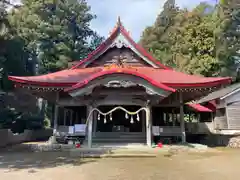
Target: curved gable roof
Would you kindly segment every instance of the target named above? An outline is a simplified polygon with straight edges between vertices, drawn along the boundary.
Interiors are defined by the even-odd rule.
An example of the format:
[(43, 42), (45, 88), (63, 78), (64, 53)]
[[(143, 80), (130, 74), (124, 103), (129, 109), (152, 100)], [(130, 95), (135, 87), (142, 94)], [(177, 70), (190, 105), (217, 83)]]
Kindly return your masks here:
[(112, 68), (114, 69), (109, 69), (101, 71), (97, 73), (96, 73), (90, 77), (79, 82), (75, 85), (70, 88), (67, 88), (66, 91), (72, 91), (76, 89), (80, 88), (88, 84), (89, 82), (94, 80), (100, 77), (107, 76), (105, 75), (120, 74), (130, 75), (134, 76), (139, 77), (147, 81), (154, 86), (155, 86), (166, 91), (175, 92), (175, 89), (171, 88), (156, 80), (151, 78), (151, 77), (147, 75), (149, 74), (141, 73), (141, 71), (138, 71), (135, 69), (128, 68), (130, 69), (122, 68)]
[(172, 70), (161, 69), (157, 69), (149, 67), (108, 67), (110, 68), (102, 67), (95, 67), (93, 68), (86, 68), (72, 69), (60, 71), (44, 75), (38, 76), (23, 77), (9, 76), (9, 79), (17, 83), (32, 85), (43, 86), (58, 86), (67, 87), (72, 86), (76, 84), (81, 81), (87, 80), (87, 79), (95, 77), (97, 74), (106, 72), (112, 70), (110, 71), (116, 72), (120, 71), (125, 72), (129, 71), (138, 73), (138, 75), (143, 75), (154, 81), (165, 85), (172, 88), (183, 88), (206, 87), (211, 87), (220, 85), (224, 84), (228, 84), (231, 82), (231, 78), (226, 77), (224, 78), (220, 77), (214, 78), (208, 78), (199, 76), (191, 75), (186, 74)]
[(122, 24), (119, 17), (119, 19), (117, 24), (115, 27), (112, 32), (110, 36), (92, 52), (84, 59), (82, 60), (71, 68), (71, 69), (82, 68), (86, 68), (88, 65), (89, 64), (96, 59), (101, 55), (107, 50), (110, 48), (113, 43), (119, 41), (120, 39), (124, 41), (124, 42), (128, 47), (129, 48), (137, 54), (145, 61), (153, 67), (157, 68), (168, 69), (172, 69), (164, 65), (158, 60), (156, 59), (141, 46), (138, 44), (132, 39), (127, 31)]

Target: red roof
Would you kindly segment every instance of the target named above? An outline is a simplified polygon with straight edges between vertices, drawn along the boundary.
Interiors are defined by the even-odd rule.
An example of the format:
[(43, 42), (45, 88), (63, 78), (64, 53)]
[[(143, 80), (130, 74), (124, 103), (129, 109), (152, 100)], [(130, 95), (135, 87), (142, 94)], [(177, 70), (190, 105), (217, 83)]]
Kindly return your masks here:
[(205, 106), (206, 107), (209, 109), (210, 109), (214, 112), (215, 112), (217, 108), (216, 109), (217, 105), (216, 103), (213, 99), (213, 101), (209, 101)]
[[(96, 49), (96, 50), (89, 54), (87, 58), (81, 61), (75, 66), (70, 69), (48, 74), (39, 76), (22, 77), (10, 76), (9, 75), (9, 79), (17, 83), (25, 84), (30, 85), (56, 87), (67, 87), (78, 88), (86, 84), (95, 78), (102, 76), (113, 74), (124, 74), (138, 76), (146, 80), (150, 83), (160, 88), (173, 92), (175, 88), (191, 88), (212, 87), (224, 84), (228, 84), (231, 82), (231, 78), (221, 78), (203, 77), (194, 75), (190, 75), (175, 71), (165, 66), (155, 59), (145, 50), (139, 45), (134, 42), (129, 35), (119, 20), (117, 25), (109, 38)], [(103, 52), (108, 48), (109, 48), (114, 39), (120, 34), (128, 41), (128, 45), (132, 47), (143, 57), (150, 63), (154, 65), (154, 66), (159, 68), (147, 67), (103, 67), (85, 68), (89, 62), (91, 62), (99, 53)]]
[(163, 84), (159, 81), (157, 81), (147, 74), (144, 73), (135, 68), (113, 68), (109, 69), (103, 70), (99, 72), (94, 74), (88, 78), (84, 79), (83, 80), (79, 82), (75, 85), (70, 88), (66, 89), (66, 91), (71, 91), (82, 87), (86, 85), (91, 81), (99, 77), (107, 75), (116, 74), (122, 74), (131, 75), (135, 76), (140, 77), (143, 79), (144, 79), (149, 82), (153, 85), (161, 89), (168, 91), (175, 92), (175, 89), (169, 87)]
[(199, 104), (187, 104), (188, 106), (195, 110), (199, 112), (214, 112), (212, 110), (206, 107)]
[(100, 74), (107, 74), (107, 72), (111, 72), (111, 74), (116, 73), (128, 74), (130, 73), (144, 77), (150, 81), (165, 85), (172, 88), (210, 87), (217, 86), (223, 84), (227, 84), (231, 82), (231, 78), (226, 77), (224, 78), (218, 77), (220, 78), (210, 78), (186, 74), (172, 70), (160, 69), (156, 69), (149, 67), (131, 67), (133, 68), (126, 67), (120, 68), (113, 67), (115, 68), (98, 67), (93, 68), (85, 68), (65, 70), (54, 73), (39, 76), (21, 77), (9, 76), (9, 79), (15, 82), (33, 85), (46, 86), (63, 86), (68, 87), (84, 81), (88, 81), (94, 77), (96, 77)]
[(86, 67), (86, 63), (90, 61), (99, 53), (107, 49), (109, 46), (117, 36), (120, 32), (129, 42), (142, 56), (146, 57), (146, 58), (157, 66), (164, 69), (172, 69), (170, 68), (165, 66), (158, 60), (157, 60), (151, 55), (142, 47), (138, 44), (132, 39), (127, 31), (124, 27), (119, 18), (117, 25), (114, 29), (109, 37), (101, 44), (97, 47), (95, 51), (91, 52), (85, 59), (79, 61), (79, 63), (73, 66), (72, 69), (75, 69), (80, 67), (84, 68)]

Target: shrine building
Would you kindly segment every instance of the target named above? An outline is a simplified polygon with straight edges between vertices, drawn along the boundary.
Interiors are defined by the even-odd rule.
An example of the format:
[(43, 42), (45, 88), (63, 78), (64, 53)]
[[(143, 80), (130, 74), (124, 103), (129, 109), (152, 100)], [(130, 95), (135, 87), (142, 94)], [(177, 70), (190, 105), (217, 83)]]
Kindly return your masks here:
[[(118, 143), (141, 143), (151, 146), (153, 141), (153, 136), (158, 132), (160, 136), (176, 136), (180, 138), (182, 142), (186, 142), (185, 121), (184, 113), (186, 108), (190, 107), (198, 111), (208, 111), (209, 109), (200, 105), (185, 104), (206, 95), (215, 90), (223, 87), (231, 83), (231, 78), (221, 77), (204, 77), (182, 73), (164, 65), (153, 57), (130, 37), (129, 33), (124, 27), (119, 19), (115, 27), (108, 38), (97, 48), (84, 59), (75, 62), (70, 68), (60, 71), (43, 75), (24, 77), (9, 76), (9, 80), (13, 81), (16, 88), (23, 88), (30, 93), (47, 100), (55, 104), (55, 109), (53, 123), (53, 132), (56, 136), (62, 133), (77, 133), (74, 128), (69, 132), (69, 127), (73, 127), (77, 124), (85, 124), (86, 128), (86, 136), (85, 141), (90, 148), (95, 143), (111, 142)], [(166, 114), (172, 113), (171, 117)]]

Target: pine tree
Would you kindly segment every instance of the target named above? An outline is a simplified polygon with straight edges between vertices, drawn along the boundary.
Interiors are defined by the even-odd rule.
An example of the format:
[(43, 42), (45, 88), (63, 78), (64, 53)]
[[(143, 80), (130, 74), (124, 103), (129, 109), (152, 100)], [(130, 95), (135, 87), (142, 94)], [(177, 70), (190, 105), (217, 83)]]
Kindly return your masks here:
[(39, 73), (54, 72), (65, 68), (68, 66), (68, 62), (80, 59), (85, 56), (86, 56), (89, 51), (89, 45), (88, 40), (96, 34), (90, 29), (90, 22), (95, 16), (90, 13), (90, 8), (85, 0), (77, 1), (79, 0), (48, 0), (44, 1), (38, 0), (22, 0), (22, 6), (12, 12), (10, 19), (12, 24), (17, 30), (19, 35), (25, 40), (26, 48), (31, 55), (30, 59), (38, 64), (39, 64)]
[(9, 5), (11, 5), (9, 1), (6, 0), (0, 3), (0, 59), (0, 86), (1, 90), (5, 91), (12, 87), (8, 80), (8, 76), (9, 74), (14, 75), (26, 75), (30, 73), (26, 67), (27, 62), (26, 60), (28, 57), (28, 53), (25, 51), (23, 42), (21, 38), (15, 33), (15, 29), (10, 24), (8, 19), (8, 15), (6, 10)]

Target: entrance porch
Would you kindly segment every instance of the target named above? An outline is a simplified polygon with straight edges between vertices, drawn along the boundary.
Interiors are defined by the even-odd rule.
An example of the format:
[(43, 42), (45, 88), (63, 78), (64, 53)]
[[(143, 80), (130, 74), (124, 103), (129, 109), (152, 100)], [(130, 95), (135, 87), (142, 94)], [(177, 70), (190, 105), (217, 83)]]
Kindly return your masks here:
[[(70, 136), (84, 136), (84, 144), (88, 145), (89, 148), (95, 146), (107, 146), (111, 145), (118, 146), (135, 145), (133, 144), (152, 146), (153, 142), (158, 140), (161, 138), (172, 137), (178, 140), (182, 135), (180, 119), (177, 115), (172, 115), (173, 118), (169, 118), (168, 114), (164, 113), (165, 109), (161, 107), (153, 106), (126, 105), (118, 106), (106, 105), (98, 106), (94, 109), (92, 106), (70, 107), (61, 108), (58, 119), (57, 124), (57, 135)], [(80, 124), (87, 125), (83, 132), (75, 132), (76, 129), (69, 133), (69, 127), (73, 127)], [(160, 130), (156, 130), (157, 127)]]
[(121, 105), (123, 106), (99, 106), (93, 114), (93, 125), (92, 142), (95, 144), (99, 144), (106, 143), (104, 144), (115, 143), (135, 143), (146, 144), (146, 115), (145, 108), (141, 108), (141, 106), (127, 106)]

